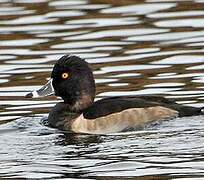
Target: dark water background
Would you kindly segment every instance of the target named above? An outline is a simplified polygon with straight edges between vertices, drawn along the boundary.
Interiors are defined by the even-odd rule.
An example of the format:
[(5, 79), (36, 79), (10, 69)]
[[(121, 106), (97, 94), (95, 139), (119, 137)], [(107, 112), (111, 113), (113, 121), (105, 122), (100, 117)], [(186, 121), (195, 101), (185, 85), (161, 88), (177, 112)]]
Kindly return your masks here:
[(202, 116), (175, 119), (151, 126), (135, 132), (96, 136), (92, 135), (75, 135), (65, 134), (57, 130), (46, 127), (41, 122), (42, 117), (46, 116), (50, 109), (59, 99), (52, 97), (30, 100), (24, 98), (25, 93), (38, 88), (48, 80), (53, 65), (59, 57), (68, 53), (75, 54), (87, 59), (93, 69), (97, 85), (97, 98), (117, 95), (136, 94), (157, 94), (174, 99), (179, 103), (197, 106), (204, 106), (204, 0), (75, 0), (0, 0), (0, 145), (0, 179), (9, 178), (59, 179), (80, 178), (92, 179), (96, 176), (100, 179), (122, 179), (129, 177), (140, 177), (140, 179), (194, 179), (198, 180), (204, 179), (204, 117)]

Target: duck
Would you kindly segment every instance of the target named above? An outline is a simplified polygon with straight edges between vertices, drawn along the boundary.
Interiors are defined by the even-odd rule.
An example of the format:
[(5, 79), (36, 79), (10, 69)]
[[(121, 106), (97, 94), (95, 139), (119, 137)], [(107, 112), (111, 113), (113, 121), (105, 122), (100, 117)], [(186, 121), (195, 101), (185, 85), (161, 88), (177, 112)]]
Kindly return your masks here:
[(108, 134), (121, 132), (145, 126), (154, 122), (159, 122), (168, 119), (179, 117), (199, 115), (203, 114), (202, 108), (183, 105), (179, 104), (172, 100), (161, 96), (146, 95), (132, 96), (119, 96), (109, 97), (94, 101), (96, 89), (95, 82), (92, 70), (89, 64), (84, 59), (74, 55), (64, 55), (55, 64), (52, 71), (50, 80), (38, 90), (29, 93), (24, 97), (31, 98), (35, 98), (53, 95), (61, 97), (62, 101), (56, 104), (49, 113), (48, 118), (49, 125), (54, 128), (75, 133), (90, 134)]

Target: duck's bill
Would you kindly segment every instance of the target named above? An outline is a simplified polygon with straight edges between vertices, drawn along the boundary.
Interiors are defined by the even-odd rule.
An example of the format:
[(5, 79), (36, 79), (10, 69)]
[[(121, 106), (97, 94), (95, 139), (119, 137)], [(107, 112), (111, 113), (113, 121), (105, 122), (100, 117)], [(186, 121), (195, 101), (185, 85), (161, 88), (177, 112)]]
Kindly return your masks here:
[(25, 96), (27, 98), (34, 98), (48, 96), (54, 94), (54, 89), (52, 83), (52, 79), (50, 79), (43, 87), (38, 90), (34, 91), (30, 93)]

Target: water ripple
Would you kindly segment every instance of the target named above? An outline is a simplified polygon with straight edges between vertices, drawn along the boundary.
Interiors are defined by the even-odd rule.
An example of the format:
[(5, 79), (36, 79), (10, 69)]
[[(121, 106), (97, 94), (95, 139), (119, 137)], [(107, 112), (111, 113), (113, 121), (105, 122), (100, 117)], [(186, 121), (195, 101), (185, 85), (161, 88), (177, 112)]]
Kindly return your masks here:
[(61, 101), (61, 98), (49, 97), (29, 100), (24, 98), (25, 94), (32, 90), (37, 89), (48, 80), (54, 63), (64, 54), (74, 54), (86, 59), (90, 64), (93, 70), (97, 88), (96, 100), (109, 96), (156, 94), (168, 97), (179, 103), (199, 107), (204, 106), (204, 75), (203, 71), (204, 53), (203, 47), (204, 43), (203, 19), (204, 15), (204, 4), (202, 0), (179, 0), (113, 1), (102, 0), (98, 1), (76, 0), (0, 0), (0, 7), (0, 127), (0, 178), (5, 179), (97, 179), (133, 179), (137, 178), (148, 179), (204, 179), (203, 141), (204, 133), (204, 117), (200, 116), (180, 118), (155, 123), (133, 131), (104, 135), (78, 135), (60, 131), (46, 126), (48, 113), (55, 104)]

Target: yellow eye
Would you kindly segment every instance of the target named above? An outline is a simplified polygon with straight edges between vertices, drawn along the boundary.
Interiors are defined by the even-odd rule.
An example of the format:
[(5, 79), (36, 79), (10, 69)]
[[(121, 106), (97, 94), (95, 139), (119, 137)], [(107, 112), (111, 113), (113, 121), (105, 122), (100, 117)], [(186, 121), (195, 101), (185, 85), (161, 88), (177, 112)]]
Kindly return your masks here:
[(62, 79), (67, 79), (69, 76), (70, 75), (66, 72), (61, 75)]

